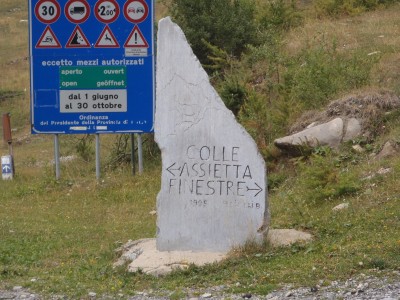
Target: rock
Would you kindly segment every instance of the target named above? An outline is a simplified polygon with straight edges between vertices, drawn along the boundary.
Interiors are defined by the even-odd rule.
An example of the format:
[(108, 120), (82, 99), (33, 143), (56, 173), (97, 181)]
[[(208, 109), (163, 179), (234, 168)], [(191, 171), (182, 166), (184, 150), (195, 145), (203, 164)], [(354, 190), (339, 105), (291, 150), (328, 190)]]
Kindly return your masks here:
[(358, 293), (363, 292), (368, 288), (368, 283), (360, 283), (357, 287), (357, 291)]
[(129, 262), (128, 269), (129, 272), (136, 272), (140, 270), (142, 272), (156, 277), (166, 275), (177, 269), (187, 269), (189, 265), (203, 266), (204, 265), (220, 261), (226, 258), (225, 253), (213, 252), (203, 252), (181, 251), (160, 251), (156, 249), (156, 239), (143, 239), (133, 242), (129, 242), (130, 248), (124, 247), (125, 251), (121, 255), (117, 262), (112, 266), (117, 267), (122, 266), (128, 262)]
[(281, 138), (275, 139), (274, 144), (280, 149), (293, 154), (301, 153), (304, 149), (317, 147), (318, 146), (329, 146), (335, 148), (339, 146), (342, 140), (343, 134), (343, 129), (344, 123), (341, 118), (337, 118), (329, 122), (314, 126), (292, 135)]
[(161, 251), (208, 251), (227, 252), (235, 246), (243, 245), (249, 241), (261, 242), (268, 230), (269, 216), (266, 185), (266, 174), (265, 163), (253, 139), (237, 121), (231, 111), (226, 108), (223, 102), (209, 81), (208, 76), (193, 53), (181, 29), (168, 18), (159, 21), (157, 49), (157, 95), (155, 125), (155, 139), (162, 153), (162, 170), (161, 189), (157, 198), (157, 248)]
[(287, 298), (288, 298), (293, 296), (293, 292), (291, 291), (290, 291), (286, 293), (285, 296)]
[(325, 123), (317, 125), (316, 122), (311, 123), (306, 129), (291, 135), (281, 138), (276, 139), (274, 142), (278, 148), (293, 155), (300, 154), (309, 149), (319, 146), (328, 146), (332, 148), (337, 148), (342, 143), (353, 139), (361, 135), (362, 131), (362, 127), (360, 121), (355, 118), (344, 119), (342, 118), (337, 118)]
[(252, 294), (248, 293), (244, 294), (242, 297), (244, 299), (248, 299), (252, 298)]
[(346, 209), (349, 207), (349, 203), (343, 203), (341, 204), (340, 204), (336, 206), (331, 210), (335, 211), (338, 211)]
[(357, 144), (357, 145), (352, 146), (352, 149), (357, 152), (360, 153), (366, 152), (365, 151), (365, 149), (361, 147), (361, 146)]
[[(393, 91), (381, 90), (379, 91), (370, 91), (353, 94), (331, 102), (323, 111), (308, 111), (303, 114), (290, 129), (291, 135), (275, 140), (275, 145), (283, 151), (291, 155), (302, 155), (304, 152), (321, 145), (336, 148), (340, 143), (348, 141), (360, 136), (367, 138), (372, 138), (378, 133), (375, 128), (376, 120), (383, 119), (385, 115), (400, 107), (400, 99)], [(329, 128), (331, 124), (333, 127)]]
[(204, 293), (206, 294), (201, 295), (201, 298), (207, 299), (212, 297), (212, 294), (208, 293)]
[(384, 145), (382, 149), (375, 157), (376, 160), (379, 160), (394, 156), (395, 155), (399, 152), (399, 146), (393, 141), (387, 141)]
[(345, 132), (342, 141), (344, 142), (349, 141), (361, 135), (362, 133), (362, 128), (361, 124), (359, 120), (355, 118), (351, 118), (347, 120), (347, 124), (345, 124)]
[(312, 240), (312, 235), (308, 233), (292, 229), (270, 229), (268, 235), (268, 240), (271, 244), (273, 247), (287, 246), (291, 245), (297, 242), (307, 242)]
[(392, 172), (392, 168), (381, 168), (376, 172), (371, 174), (362, 179), (363, 180), (370, 180), (374, 178), (378, 175), (385, 175), (391, 172)]

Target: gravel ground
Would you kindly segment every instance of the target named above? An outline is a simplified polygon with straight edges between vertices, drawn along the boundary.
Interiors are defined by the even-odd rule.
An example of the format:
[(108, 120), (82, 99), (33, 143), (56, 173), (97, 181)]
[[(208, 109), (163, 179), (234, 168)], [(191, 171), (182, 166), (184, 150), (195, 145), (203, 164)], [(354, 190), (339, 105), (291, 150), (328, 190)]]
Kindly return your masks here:
[[(229, 299), (233, 300), (244, 299), (248, 299), (279, 300), (284, 299), (288, 300), (295, 299), (306, 299), (310, 300), (319, 299), (334, 300), (338, 299), (367, 300), (400, 300), (400, 272), (394, 271), (390, 279), (388, 277), (380, 278), (362, 275), (356, 278), (350, 279), (344, 282), (333, 281), (330, 285), (326, 286), (304, 287), (295, 289), (287, 286), (279, 290), (274, 291), (265, 296), (261, 296), (248, 294), (233, 295), (225, 292), (226, 287), (222, 286), (214, 287), (200, 293), (195, 290), (187, 290), (188, 294), (199, 295), (186, 298), (191, 300), (202, 299)], [(16, 286), (10, 291), (0, 291), (0, 300), (7, 300), (11, 299), (16, 300), (24, 299), (33, 300), (42, 300), (46, 299), (53, 300), (65, 300), (70, 298), (63, 296), (56, 296), (44, 297), (30, 292), (22, 287)], [(167, 296), (155, 296), (150, 292), (141, 292), (134, 296), (129, 296), (119, 295), (118, 298), (90, 293), (83, 299), (100, 300), (116, 299), (137, 300), (160, 300), (171, 298)]]

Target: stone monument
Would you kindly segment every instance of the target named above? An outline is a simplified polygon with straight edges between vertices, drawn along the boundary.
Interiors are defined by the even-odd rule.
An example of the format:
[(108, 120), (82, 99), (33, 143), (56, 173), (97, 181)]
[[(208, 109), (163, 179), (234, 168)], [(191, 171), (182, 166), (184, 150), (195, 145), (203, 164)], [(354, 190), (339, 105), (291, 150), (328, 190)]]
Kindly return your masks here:
[(228, 252), (232, 247), (244, 245), (248, 241), (261, 242), (268, 232), (269, 216), (266, 182), (266, 167), (254, 141), (226, 107), (210, 83), (208, 76), (193, 53), (181, 29), (167, 17), (159, 22), (158, 33), (156, 105), (155, 130), (155, 138), (162, 152), (162, 172), (161, 189), (157, 198), (157, 249), (161, 251), (173, 251), (178, 250)]

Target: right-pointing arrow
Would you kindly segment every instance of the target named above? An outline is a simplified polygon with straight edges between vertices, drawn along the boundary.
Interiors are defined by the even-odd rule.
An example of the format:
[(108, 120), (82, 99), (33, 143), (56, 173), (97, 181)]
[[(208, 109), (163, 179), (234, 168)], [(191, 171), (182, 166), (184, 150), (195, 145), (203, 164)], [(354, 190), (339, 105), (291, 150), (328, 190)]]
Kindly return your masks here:
[(247, 191), (259, 191), (253, 196), (255, 197), (264, 190), (256, 183), (254, 184), (258, 187), (254, 188), (251, 188), (247, 187)]

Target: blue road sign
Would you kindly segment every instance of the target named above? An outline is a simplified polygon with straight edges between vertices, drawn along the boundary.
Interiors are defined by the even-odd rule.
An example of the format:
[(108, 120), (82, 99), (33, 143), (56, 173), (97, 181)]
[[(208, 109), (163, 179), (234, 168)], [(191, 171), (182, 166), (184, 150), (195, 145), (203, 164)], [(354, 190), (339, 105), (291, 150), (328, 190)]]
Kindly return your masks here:
[(6, 164), (2, 166), (2, 173), (5, 174), (10, 174), (12, 173), (12, 169), (10, 164)]
[(154, 0), (29, 0), (31, 87), (31, 115), (32, 133), (57, 133), (74, 134), (107, 133), (153, 132), (155, 97), (154, 46)]

